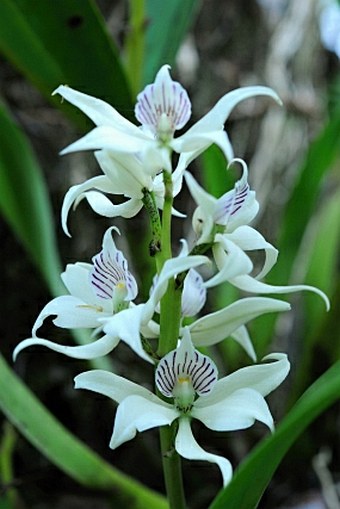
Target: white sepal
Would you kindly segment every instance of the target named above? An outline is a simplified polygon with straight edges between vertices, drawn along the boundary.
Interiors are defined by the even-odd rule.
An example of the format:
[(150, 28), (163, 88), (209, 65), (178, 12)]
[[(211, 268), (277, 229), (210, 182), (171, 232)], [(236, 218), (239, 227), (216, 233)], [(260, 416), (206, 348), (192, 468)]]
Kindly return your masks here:
[(273, 419), (267, 404), (263, 396), (258, 392), (250, 388), (243, 388), (236, 391), (217, 403), (212, 405), (204, 405), (205, 401), (202, 399), (202, 406), (192, 409), (192, 416), (204, 423), (210, 429), (216, 431), (231, 431), (245, 429), (253, 425), (256, 419), (269, 427), (272, 431), (274, 427)]
[(272, 298), (258, 297), (247, 297), (239, 300), (222, 309), (204, 316), (192, 323), (189, 327), (192, 339), (195, 346), (210, 346), (217, 343), (231, 335), (235, 330), (249, 321), (265, 313), (272, 312), (286, 311), (290, 309), (290, 304), (286, 302)]
[(99, 339), (87, 344), (78, 346), (64, 346), (42, 338), (36, 337), (26, 339), (20, 342), (15, 349), (13, 353), (13, 359), (15, 360), (18, 354), (24, 349), (30, 346), (44, 346), (55, 352), (61, 353), (69, 357), (79, 359), (94, 359), (108, 354), (116, 347), (119, 342), (119, 339), (111, 336), (105, 335)]
[(280, 286), (267, 284), (260, 281), (248, 275), (238, 275), (238, 276), (230, 280), (230, 283), (242, 290), (253, 293), (260, 293), (264, 294), (273, 293), (281, 294), (302, 291), (310, 291), (317, 294), (322, 298), (325, 303), (327, 311), (330, 309), (330, 302), (326, 294), (317, 288), (312, 286), (306, 285), (294, 285)]
[(244, 225), (239, 227), (231, 233), (227, 234), (227, 238), (245, 251), (258, 250), (265, 250), (265, 262), (260, 272), (257, 274), (256, 279), (260, 279), (266, 275), (276, 263), (278, 255), (278, 250), (268, 242), (265, 239), (260, 233), (250, 226)]
[(225, 458), (208, 452), (201, 448), (193, 436), (190, 425), (189, 419), (185, 418), (181, 418), (179, 421), (179, 426), (175, 442), (175, 450), (183, 457), (190, 460), (199, 460), (206, 461), (217, 464), (221, 472), (223, 480), (223, 485), (226, 486), (230, 481), (232, 477), (232, 468), (230, 462)]
[(155, 427), (169, 425), (179, 416), (179, 412), (171, 405), (164, 402), (160, 399), (156, 402), (144, 397), (137, 395), (131, 395), (124, 399), (118, 407), (115, 419), (113, 432), (110, 443), (110, 448), (114, 449), (123, 443), (135, 437), (137, 431), (141, 432)]
[(290, 364), (286, 354), (279, 353), (275, 353), (267, 356), (263, 359), (263, 363), (242, 368), (229, 375), (218, 380), (210, 394), (203, 398), (196, 399), (195, 407), (205, 407), (208, 405), (212, 405), (221, 401), (239, 389), (250, 388), (260, 393), (264, 397), (278, 387), (288, 375), (290, 368)]
[(216, 264), (219, 271), (211, 278), (205, 282), (205, 286), (208, 288), (218, 285), (226, 281), (230, 281), (241, 275), (250, 273), (253, 269), (253, 265), (249, 257), (234, 243), (230, 241), (227, 237), (220, 234), (218, 234), (214, 237), (216, 242), (213, 247), (213, 253)]

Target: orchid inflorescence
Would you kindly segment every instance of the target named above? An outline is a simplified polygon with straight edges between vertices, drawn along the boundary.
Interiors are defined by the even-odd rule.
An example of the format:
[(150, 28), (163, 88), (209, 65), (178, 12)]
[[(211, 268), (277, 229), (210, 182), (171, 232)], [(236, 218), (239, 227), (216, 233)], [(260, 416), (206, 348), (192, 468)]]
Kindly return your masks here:
[[(226, 282), (250, 294), (277, 294), (307, 290), (318, 293), (329, 307), (328, 298), (317, 288), (303, 285), (274, 286), (261, 281), (277, 262), (278, 250), (250, 225), (259, 208), (255, 193), (249, 186), (247, 165), (243, 160), (235, 158), (224, 124), (232, 109), (241, 101), (254, 96), (268, 96), (280, 104), (280, 98), (268, 87), (244, 87), (225, 94), (211, 110), (181, 136), (175, 138), (175, 132), (183, 128), (191, 116), (191, 104), (186, 90), (171, 78), (169, 66), (163, 65), (153, 82), (138, 95), (135, 113), (140, 126), (131, 123), (105, 102), (65, 86), (59, 86), (55, 92), (85, 113), (96, 125), (89, 133), (63, 150), (62, 154), (92, 149), (103, 174), (71, 187), (66, 194), (62, 208), (62, 227), (69, 236), (67, 220), (70, 209), (85, 198), (93, 210), (102, 216), (132, 218), (145, 206), (149, 215), (153, 234), (151, 243), (156, 269), (148, 300), (140, 303), (136, 280), (123, 253), (116, 246), (120, 233), (114, 225), (104, 233), (101, 251), (88, 263), (68, 264), (61, 277), (69, 294), (54, 298), (41, 311), (33, 327), (31, 337), (20, 342), (14, 352), (14, 359), (23, 348), (33, 345), (41, 345), (74, 358), (92, 359), (109, 354), (122, 340), (143, 360), (155, 366), (155, 392), (116, 374), (102, 370), (92, 370), (79, 374), (75, 379), (75, 386), (105, 395), (118, 404), (110, 447), (114, 449), (140, 432), (151, 428), (173, 426), (170, 446), (183, 458), (212, 462), (219, 466), (225, 486), (230, 481), (233, 469), (227, 459), (203, 450), (195, 440), (190, 425), (192, 418), (201, 421), (207, 428), (217, 431), (241, 430), (250, 426), (257, 420), (273, 430), (273, 418), (264, 398), (282, 383), (289, 371), (290, 364), (285, 353), (271, 353), (257, 363), (256, 350), (246, 327), (247, 322), (265, 313), (290, 310), (288, 302), (265, 296), (246, 296), (221, 309), (198, 317), (206, 302), (208, 289)], [(188, 170), (189, 164), (212, 144), (217, 144), (226, 158), (226, 164), (240, 164), (243, 173), (232, 189), (219, 198), (215, 198), (203, 189)], [(172, 216), (186, 217), (173, 207), (174, 198), (181, 192), (184, 181), (197, 207), (192, 216), (194, 241), (190, 247), (185, 239), (176, 257), (172, 254), (170, 228)], [(209, 347), (229, 338), (238, 341), (253, 363), (226, 376), (219, 377), (216, 365), (209, 355)], [(38, 336), (38, 331), (46, 318), (52, 316), (57, 327), (93, 329), (92, 342), (79, 346), (64, 346)], [(255, 275), (250, 253), (262, 249), (264, 256), (263, 268)], [(214, 273), (205, 279), (197, 269), (203, 266), (214, 267)], [(115, 205), (109, 195), (121, 195), (127, 200)], [(176, 168), (172, 168), (172, 152), (178, 153)], [(198, 350), (205, 346), (204, 355)]]

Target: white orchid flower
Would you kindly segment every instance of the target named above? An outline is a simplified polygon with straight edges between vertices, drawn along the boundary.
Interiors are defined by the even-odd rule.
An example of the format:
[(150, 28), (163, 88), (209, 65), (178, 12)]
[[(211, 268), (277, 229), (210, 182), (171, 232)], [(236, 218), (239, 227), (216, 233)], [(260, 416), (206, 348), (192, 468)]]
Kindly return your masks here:
[(140, 339), (141, 333), (148, 338), (159, 337), (159, 325), (151, 319), (158, 307), (160, 301), (167, 289), (168, 283), (170, 279), (183, 272), (189, 271), (195, 267), (210, 262), (208, 258), (202, 255), (196, 255), (194, 256), (182, 256), (170, 259), (165, 262), (159, 275), (154, 279), (154, 283), (147, 302), (132, 306), (111, 317), (102, 319), (104, 332), (110, 336), (118, 336), (125, 341), (130, 344), (140, 343)]
[[(181, 272), (189, 270), (193, 267), (210, 262), (206, 256), (189, 256), (167, 260), (162, 269), (156, 284), (147, 302), (135, 305), (132, 301), (136, 298), (138, 289), (135, 279), (129, 271), (127, 261), (121, 252), (117, 250), (112, 237), (112, 230), (119, 231), (114, 227), (110, 227), (104, 235), (102, 251), (93, 258), (93, 265), (85, 263), (69, 264), (61, 277), (70, 295), (55, 298), (45, 306), (39, 315), (32, 329), (32, 337), (24, 340), (15, 348), (13, 355), (14, 360), (23, 349), (33, 345), (41, 345), (74, 358), (85, 359), (91, 359), (106, 355), (116, 347), (120, 340), (126, 343), (141, 357), (149, 362), (154, 362), (151, 358), (143, 349), (141, 338), (141, 332), (145, 332), (148, 337), (154, 337), (152, 326), (148, 326), (157, 306), (167, 289), (169, 279)], [(37, 337), (36, 333), (46, 318), (53, 315), (58, 315), (53, 320), (55, 325), (65, 328), (93, 328), (95, 333), (104, 331), (104, 335), (99, 339), (85, 345), (77, 346), (64, 346), (43, 338)]]
[[(63, 229), (68, 236), (70, 235), (67, 225), (68, 215), (71, 207), (76, 208), (81, 200), (85, 198), (93, 210), (98, 214), (110, 218), (120, 216), (126, 218), (134, 217), (143, 207), (143, 192), (148, 191), (154, 193), (155, 201), (158, 208), (163, 209), (165, 190), (161, 172), (153, 176), (145, 171), (139, 158), (135, 154), (113, 153), (107, 150), (95, 151), (95, 156), (104, 174), (91, 178), (80, 184), (72, 186), (65, 195), (62, 207), (61, 220)], [(184, 167), (179, 167), (172, 173), (173, 195), (176, 196), (181, 191)], [(119, 204), (113, 204), (106, 194), (124, 196), (127, 200)], [(183, 215), (173, 209), (173, 214), (182, 217)]]
[[(273, 246), (256, 230), (247, 224), (256, 216), (259, 207), (254, 191), (250, 190), (248, 182), (248, 172), (246, 163), (240, 159), (235, 159), (231, 162), (238, 162), (242, 165), (243, 171), (241, 179), (237, 181), (233, 189), (217, 199), (203, 189), (189, 172), (185, 172), (185, 178), (191, 194), (198, 205), (193, 215), (193, 227), (198, 237), (197, 244), (212, 243), (212, 251), (218, 271), (214, 276), (204, 283), (207, 289), (227, 281), (239, 289), (252, 293), (276, 293), (280, 294), (305, 290), (311, 291), (320, 295), (329, 310), (329, 300), (323, 292), (313, 286), (303, 285), (275, 286), (264, 283), (260, 281), (271, 269), (277, 261), (278, 250)], [(249, 274), (253, 271), (253, 263), (245, 251), (263, 250), (265, 254), (265, 260), (262, 268), (255, 278)]]
[[(86, 135), (63, 150), (62, 154), (84, 150), (93, 150), (104, 174), (72, 187), (66, 196), (63, 208), (63, 227), (67, 233), (66, 220), (70, 207), (85, 197), (93, 209), (103, 216), (114, 217), (120, 215), (126, 218), (134, 217), (142, 206), (142, 189), (155, 190), (160, 208), (163, 202), (164, 189), (159, 189), (161, 182), (152, 183), (162, 169), (171, 172), (170, 152), (173, 150), (180, 154), (174, 186), (180, 192), (183, 171), (190, 162), (213, 143), (217, 143), (229, 161), (233, 156), (232, 146), (224, 129), (224, 124), (233, 108), (240, 102), (248, 98), (261, 95), (270, 97), (281, 104), (279, 97), (271, 88), (260, 86), (246, 87), (234, 90), (223, 96), (212, 109), (184, 134), (178, 138), (174, 138), (175, 131), (181, 129), (189, 120), (191, 113), (191, 104), (186, 91), (180, 84), (171, 79), (168, 65), (163, 65), (157, 75), (154, 83), (149, 85), (138, 95), (135, 110), (137, 120), (142, 124), (139, 128), (119, 114), (112, 106), (101, 100), (75, 90), (67, 86), (59, 86), (52, 94), (58, 94), (85, 113), (97, 126)], [(101, 193), (122, 194), (130, 199), (122, 204), (114, 205)]]
[(169, 403), (160, 398), (145, 388), (124, 378), (103, 370), (95, 370), (82, 373), (75, 378), (75, 388), (86, 389), (107, 396), (115, 401), (118, 405), (110, 447), (114, 449), (123, 443), (135, 437), (136, 433), (160, 426), (170, 425), (173, 421), (178, 420), (178, 427), (174, 445), (177, 452), (184, 458), (195, 460), (203, 460), (217, 464), (221, 472), (224, 486), (228, 483), (232, 476), (232, 467), (227, 459), (203, 450), (196, 441), (192, 433), (190, 423), (192, 418), (198, 419), (208, 428), (215, 431), (231, 431), (249, 428), (257, 419), (273, 430), (273, 419), (264, 397), (278, 387), (287, 376), (290, 366), (285, 354), (273, 354), (265, 358), (262, 364), (243, 368), (217, 381), (217, 368), (212, 360), (193, 348), (189, 332), (186, 328), (180, 346), (161, 359), (155, 373), (156, 386), (163, 396), (170, 399)]
[(273, 90), (267, 87), (259, 86), (245, 87), (231, 91), (222, 97), (211, 110), (184, 134), (178, 138), (174, 138), (175, 131), (184, 128), (191, 115), (191, 104), (186, 91), (179, 83), (171, 79), (169, 65), (163, 65), (157, 74), (154, 83), (146, 86), (144, 90), (138, 95), (135, 110), (136, 119), (141, 123), (141, 128), (128, 121), (106, 102), (75, 90), (67, 86), (59, 86), (52, 94), (58, 94), (85, 113), (97, 126), (89, 133), (65, 149), (62, 153), (68, 153), (81, 150), (94, 150), (103, 149), (111, 151), (130, 154), (143, 153), (152, 159), (154, 167), (160, 164), (161, 168), (171, 170), (166, 160), (166, 151), (161, 151), (166, 146), (178, 153), (187, 153), (191, 160), (213, 143), (218, 144), (228, 159), (232, 158), (232, 148), (224, 129), (224, 124), (233, 108), (240, 102), (248, 98), (258, 96), (269, 96), (281, 105), (281, 100)]
[[(93, 264), (79, 262), (67, 265), (66, 271), (60, 276), (70, 294), (55, 298), (46, 305), (39, 315), (32, 329), (32, 337), (24, 340), (18, 344), (13, 353), (14, 360), (23, 349), (33, 345), (41, 345), (74, 358), (90, 359), (105, 355), (115, 348), (121, 337), (105, 334), (99, 339), (83, 346), (64, 346), (37, 336), (37, 331), (47, 317), (56, 315), (52, 322), (57, 326), (63, 328), (86, 328), (93, 329), (96, 334), (102, 331), (103, 327), (102, 319), (122, 313), (136, 297), (138, 291), (135, 279), (128, 269), (128, 264), (122, 252), (118, 250), (112, 237), (112, 230), (118, 231), (116, 227), (111, 227), (106, 232), (103, 239), (102, 251), (92, 259)], [(132, 349), (146, 360), (151, 360), (145, 353), (139, 340), (129, 344)]]
[[(250, 321), (265, 313), (289, 311), (291, 307), (289, 303), (276, 299), (264, 297), (248, 297), (237, 301), (215, 312), (206, 315), (193, 321), (188, 327), (190, 331), (193, 344), (198, 347), (210, 346), (230, 337), (239, 343), (252, 360), (256, 361), (256, 354), (245, 324)], [(196, 317), (206, 303), (207, 289), (202, 277), (196, 269), (191, 268), (184, 279), (183, 290), (181, 300), (181, 317), (180, 334), (184, 331), (183, 325), (185, 317)], [(141, 328), (144, 336), (148, 338), (157, 338), (160, 334), (160, 325), (152, 320)], [(177, 258), (188, 256), (188, 246), (185, 240), (181, 238), (182, 248)], [(151, 293), (159, 278), (155, 275), (150, 292)], [(159, 313), (160, 309), (158, 304), (154, 310)]]

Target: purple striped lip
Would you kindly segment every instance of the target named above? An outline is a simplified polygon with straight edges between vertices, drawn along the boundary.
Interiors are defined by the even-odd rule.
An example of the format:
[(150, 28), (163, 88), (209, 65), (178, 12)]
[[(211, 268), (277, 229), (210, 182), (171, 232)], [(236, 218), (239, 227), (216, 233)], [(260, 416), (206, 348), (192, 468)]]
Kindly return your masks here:
[(171, 352), (161, 359), (156, 370), (156, 385), (163, 395), (169, 397), (173, 397), (174, 390), (183, 380), (190, 381), (195, 392), (199, 395), (206, 395), (211, 391), (217, 379), (217, 368), (211, 359), (201, 354), (195, 349), (192, 355), (186, 350), (183, 356), (179, 356), (182, 358), (177, 360), (178, 354), (178, 349)]
[(153, 84), (146, 86), (144, 90), (137, 97), (137, 102), (135, 108), (135, 114), (137, 119), (141, 124), (149, 127), (152, 131), (156, 133), (158, 129), (159, 121), (164, 113), (169, 121), (169, 125), (172, 132), (182, 128), (187, 122), (191, 115), (191, 104), (186, 91), (179, 83), (173, 82), (169, 75), (168, 79), (170, 83), (165, 83), (165, 80), (157, 81)]
[(104, 299), (112, 299), (116, 286), (120, 284), (127, 288), (127, 293), (132, 292), (134, 285), (134, 280), (127, 268), (127, 262), (120, 251), (116, 251), (114, 256), (106, 252), (102, 251), (93, 258), (93, 268), (90, 274), (90, 282), (97, 296)]
[(243, 206), (245, 203), (249, 194), (250, 187), (247, 181), (243, 181), (241, 180), (235, 184), (234, 190), (230, 191), (223, 196), (218, 200), (217, 208), (214, 219), (217, 224), (221, 224), (225, 225), (230, 217), (234, 216)]

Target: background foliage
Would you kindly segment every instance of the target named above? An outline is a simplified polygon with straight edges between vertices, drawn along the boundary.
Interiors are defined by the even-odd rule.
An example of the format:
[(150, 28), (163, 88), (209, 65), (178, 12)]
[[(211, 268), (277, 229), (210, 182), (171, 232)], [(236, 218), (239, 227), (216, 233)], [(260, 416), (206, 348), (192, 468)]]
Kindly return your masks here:
[[(58, 152), (90, 126), (84, 117), (50, 94), (61, 82), (110, 102), (124, 115), (132, 119), (135, 94), (150, 81), (161, 64), (171, 63), (174, 75), (188, 88), (192, 100), (194, 120), (207, 111), (226, 90), (249, 84), (265, 84), (277, 90), (285, 105), (283, 110), (259, 100), (246, 102), (236, 110), (227, 126), (237, 155), (248, 160), (251, 181), (262, 207), (257, 228), (280, 249), (280, 260), (267, 279), (272, 283), (304, 282), (321, 287), (332, 299), (332, 309), (327, 315), (315, 296), (305, 295), (291, 297), (293, 312), (279, 318), (265, 316), (252, 323), (252, 332), (259, 357), (271, 350), (288, 351), (294, 369), (279, 394), (274, 394), (270, 403), (278, 424), (277, 433), (268, 438), (260, 424), (251, 430), (205, 439), (205, 429), (197, 428), (201, 443), (229, 457), (240, 468), (230, 486), (213, 501), (220, 485), (217, 469), (210, 465), (183, 464), (189, 505), (193, 508), (240, 508), (307, 507), (307, 499), (335, 509), (335, 484), (340, 472), (339, 429), (339, 328), (340, 283), (339, 274), (340, 216), (339, 174), (340, 120), (338, 59), (322, 47), (318, 25), (320, 6), (316, 1), (283, 0), (279, 2), (227, 1), (222, 4), (218, 0), (122, 1), (59, 0), (46, 6), (45, 0), (3, 0), (0, 4), (0, 193), (3, 294), (1, 321), (0, 406), (4, 415), (0, 445), (0, 509), (97, 507), (166, 508), (161, 470), (157, 434), (149, 432), (113, 452), (108, 449), (114, 409), (107, 401), (73, 391), (71, 378), (89, 365), (41, 350), (22, 353), (13, 371), (11, 353), (15, 345), (28, 335), (35, 318), (44, 303), (63, 290), (59, 278), (60, 267), (75, 260), (87, 261), (99, 247), (106, 222), (81, 205), (71, 218), (72, 239), (65, 238), (60, 227), (59, 215), (62, 198), (69, 186), (97, 173), (92, 157), (82, 153), (60, 159)], [(215, 196), (226, 190), (236, 175), (225, 175), (225, 164), (217, 148), (212, 147), (192, 170)], [(126, 229), (126, 247), (141, 250), (133, 268), (144, 275), (145, 292), (152, 275), (146, 251), (148, 228), (142, 213)], [(152, 371), (142, 372), (132, 353), (120, 346), (108, 362), (117, 373), (139, 380), (152, 379)], [(237, 347), (227, 342), (213, 352), (225, 372), (249, 362)], [(211, 304), (221, 306), (235, 297), (227, 286), (211, 294)], [(65, 342), (87, 340), (81, 332), (71, 339), (46, 323), (44, 334)], [(191, 225), (177, 221), (176, 235), (189, 230)], [(183, 190), (177, 208), (184, 211), (188, 200)], [(245, 460), (247, 454), (260, 439), (265, 438)], [(325, 462), (325, 449), (330, 452), (330, 463)], [(314, 383), (298, 403), (299, 396)]]

